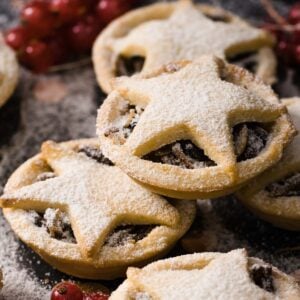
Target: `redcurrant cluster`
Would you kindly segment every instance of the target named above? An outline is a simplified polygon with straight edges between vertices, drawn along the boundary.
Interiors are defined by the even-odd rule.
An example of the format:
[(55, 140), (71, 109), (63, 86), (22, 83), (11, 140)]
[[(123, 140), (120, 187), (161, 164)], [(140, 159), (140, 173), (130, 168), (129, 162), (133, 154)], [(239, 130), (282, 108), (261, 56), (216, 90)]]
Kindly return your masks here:
[(290, 8), (287, 18), (284, 18), (278, 15), (279, 17), (278, 19), (275, 15), (275, 22), (266, 24), (264, 28), (274, 34), (277, 40), (277, 44), (276, 49), (278, 56), (287, 64), (291, 66), (295, 66), (300, 65), (300, 3), (297, 3)]
[(51, 300), (108, 300), (109, 296), (108, 294), (101, 292), (95, 292), (87, 293), (81, 290), (76, 284), (69, 282), (61, 282), (54, 287), (51, 293)]
[(26, 4), (20, 13), (21, 25), (11, 29), (5, 34), (5, 39), (7, 44), (16, 51), (20, 62), (26, 67), (35, 72), (45, 72), (52, 66), (62, 64), (82, 55), (88, 54), (95, 39), (104, 26), (114, 19), (129, 10), (133, 5), (136, 0), (33, 0)]

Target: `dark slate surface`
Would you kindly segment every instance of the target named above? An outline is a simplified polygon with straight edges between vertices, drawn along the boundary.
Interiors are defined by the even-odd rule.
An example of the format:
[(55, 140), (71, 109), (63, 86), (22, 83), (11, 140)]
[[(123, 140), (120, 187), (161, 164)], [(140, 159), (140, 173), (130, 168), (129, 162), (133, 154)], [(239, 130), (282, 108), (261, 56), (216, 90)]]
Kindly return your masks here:
[[(41, 142), (47, 139), (53, 139), (57, 141), (94, 136), (95, 130), (94, 126), (95, 122), (96, 110), (104, 99), (104, 95), (97, 86), (91, 65), (87, 65), (70, 71), (39, 76), (38, 77), (22, 70), (20, 83), (12, 98), (4, 107), (0, 108), (0, 189), (2, 189), (8, 177), (15, 168), (38, 151)], [(212, 216), (217, 221), (219, 227), (212, 225), (212, 229), (219, 241), (217, 251), (227, 251), (236, 247), (247, 247), (251, 254), (261, 257), (290, 272), (299, 268), (299, 249), (300, 239), (299, 234), (277, 229), (261, 221), (247, 211), (232, 198), (227, 198), (226, 201), (214, 201), (212, 205), (214, 211)], [(46, 273), (51, 285), (63, 278), (68, 278), (45, 263), (26, 246), (19, 242), (18, 255), (20, 259), (19, 263), (22, 268), (28, 269), (33, 275), (34, 280), (45, 279)], [(266, 16), (259, 1), (213, 0), (208, 2), (229, 9), (257, 24), (261, 23)], [(42, 101), (37, 99), (35, 91), (41, 80), (57, 80), (65, 86), (67, 91), (66, 96), (60, 101), (56, 102)], [(293, 71), (280, 68), (279, 73), (280, 82), (274, 87), (280, 96), (290, 96), (299, 95), (299, 75)], [(11, 8), (11, 4), (19, 1), (0, 0), (0, 28), (5, 28), (14, 23), (16, 12)], [(284, 13), (289, 5), (296, 1), (274, 1), (277, 7)], [(113, 288), (120, 282), (116, 281), (105, 284)], [(6, 224), (0, 227), (0, 232), (8, 229), (8, 225)], [(172, 254), (181, 253), (181, 249), (176, 249)], [(291, 257), (296, 262), (291, 266)], [(230, 242), (226, 241), (227, 237)]]

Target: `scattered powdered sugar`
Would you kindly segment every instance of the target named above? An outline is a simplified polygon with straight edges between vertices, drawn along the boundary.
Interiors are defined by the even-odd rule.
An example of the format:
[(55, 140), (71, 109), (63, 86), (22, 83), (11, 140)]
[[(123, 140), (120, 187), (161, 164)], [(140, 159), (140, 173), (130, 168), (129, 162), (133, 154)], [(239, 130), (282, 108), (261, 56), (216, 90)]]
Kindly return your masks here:
[(232, 197), (225, 197), (225, 198), (213, 200), (198, 200), (199, 216), (203, 220), (199, 226), (212, 241), (218, 241), (207, 245), (205, 251), (227, 252), (234, 249), (241, 248), (246, 248), (250, 256), (258, 257), (270, 263), (285, 272), (290, 273), (300, 269), (300, 260), (299, 251), (300, 237), (298, 233), (277, 228), (257, 218)]
[[(30, 89), (39, 78), (28, 74), (24, 74), (17, 92), (2, 110), (12, 109), (14, 114), (2, 115), (1, 125), (8, 133), (5, 142), (1, 142), (4, 136), (0, 136), (1, 141), (0, 154), (0, 187), (1, 191), (11, 172), (26, 159), (38, 152), (41, 142), (47, 139), (63, 140), (94, 136), (95, 130), (95, 119), (96, 111), (103, 97), (97, 92), (93, 72), (90, 67), (61, 75), (47, 75), (51, 77), (58, 77), (67, 85), (68, 95), (58, 103), (50, 103), (36, 100)], [(204, 211), (207, 215), (205, 220), (208, 221), (206, 231), (216, 237), (218, 245), (208, 250), (225, 252), (235, 248), (246, 247), (251, 255), (260, 257), (286, 271), (291, 272), (300, 268), (299, 250), (287, 250), (300, 244), (299, 237), (292, 233), (274, 228), (257, 219), (242, 209), (233, 200), (209, 201), (208, 209)], [(19, 251), (21, 245), (0, 212), (0, 264), (4, 274), (4, 288), (0, 294), (0, 299), (29, 300), (43, 300), (49, 299), (50, 286), (45, 286), (37, 276), (37, 269), (42, 269), (46, 265), (42, 260), (33, 261), (32, 268), (27, 268), (25, 260), (34, 255), (25, 246), (26, 257), (21, 255)], [(244, 13), (254, 7), (252, 0), (250, 5), (243, 5), (234, 1), (223, 1), (222, 4), (231, 8), (239, 6)], [(62, 274), (57, 275), (53, 269), (48, 266), (47, 271), (43, 273), (43, 277), (47, 278), (51, 276), (58, 280), (62, 279)], [(20, 121), (15, 129), (10, 127), (20, 113)], [(0, 7), (6, 6), (6, 1), (1, 1)], [(115, 282), (111, 284), (115, 288), (119, 282)], [(254, 13), (251, 17), (256, 16), (257, 8)], [(0, 23), (3, 18), (2, 13)]]
[(47, 80), (47, 76), (36, 77), (28, 73), (23, 72), (18, 89), (13, 97), (7, 104), (7, 106), (14, 105), (14, 107), (7, 107), (12, 110), (10, 118), (4, 126), (8, 127), (7, 131), (11, 131), (9, 122), (13, 121), (20, 114), (18, 123), (17, 132), (7, 132), (10, 134), (8, 142), (0, 146), (0, 191), (1, 191), (9, 175), (26, 159), (39, 152), (40, 144), (46, 140), (51, 139), (58, 141), (95, 136), (95, 117), (97, 109), (103, 99), (96, 84), (93, 72), (91, 68), (80, 69), (80, 76), (75, 72), (67, 72), (64, 76), (52, 75), (48, 75), (50, 79), (58, 77), (65, 84), (68, 92), (66, 96), (59, 102), (55, 103), (39, 101), (35, 96), (32, 88), (40, 80)]
[(0, 293), (0, 299), (11, 300), (11, 299), (18, 300), (49, 300), (49, 295), (50, 287), (47, 287), (39, 282), (36, 277), (20, 263), (18, 255), (18, 250), (20, 246), (9, 226), (1, 214), (0, 221), (0, 238), (1, 242), (0, 253), (0, 264), (3, 272), (4, 284), (2, 291)]

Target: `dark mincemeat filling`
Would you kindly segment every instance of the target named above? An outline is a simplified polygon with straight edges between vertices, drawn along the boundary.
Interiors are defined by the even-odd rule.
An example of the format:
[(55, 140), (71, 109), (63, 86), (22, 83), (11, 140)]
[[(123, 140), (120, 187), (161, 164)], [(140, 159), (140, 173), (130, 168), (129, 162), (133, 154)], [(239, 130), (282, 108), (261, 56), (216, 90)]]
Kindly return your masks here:
[(233, 138), (238, 162), (253, 158), (257, 156), (265, 147), (268, 139), (269, 134), (267, 130), (262, 127), (257, 123), (245, 123), (243, 124), (239, 124), (233, 127)]
[(256, 285), (265, 290), (274, 294), (275, 290), (272, 273), (272, 267), (267, 265), (263, 266), (261, 265), (255, 264), (250, 267), (250, 276), (252, 280)]
[(144, 111), (144, 108), (136, 105), (133, 105), (128, 102), (124, 102), (124, 106), (120, 109), (120, 122), (122, 125), (117, 127), (113, 126), (107, 129), (104, 134), (106, 137), (110, 137), (114, 139), (117, 143), (123, 144), (133, 131), (139, 120), (139, 119)]
[(205, 14), (205, 16), (215, 22), (229, 23), (230, 21), (230, 17), (223, 14)]
[(270, 184), (265, 188), (271, 197), (285, 197), (300, 196), (300, 173), (295, 173), (279, 181)]
[(49, 172), (45, 172), (41, 173), (37, 176), (36, 181), (43, 181), (57, 177), (56, 176), (56, 174), (52, 171), (49, 170)]
[(35, 211), (31, 210), (28, 212), (34, 224), (39, 227), (45, 228), (51, 238), (56, 238), (54, 239), (60, 240), (71, 243), (77, 243), (71, 226), (70, 221), (66, 213), (63, 212), (58, 209), (53, 209), (49, 208), (43, 213), (39, 213)]
[(120, 225), (108, 236), (104, 244), (111, 247), (122, 246), (132, 242), (134, 243), (145, 238), (155, 227), (155, 225)]
[[(217, 165), (212, 160), (207, 157), (202, 149), (200, 149), (189, 140), (181, 140), (167, 145), (144, 156), (143, 159), (159, 163), (169, 164), (178, 166), (189, 169), (208, 167)], [(233, 133), (233, 139), (238, 162), (256, 157), (264, 148), (267, 142), (268, 132), (256, 123), (243, 123), (235, 126), (232, 131)]]
[(171, 144), (167, 145), (144, 156), (143, 159), (161, 163), (169, 164), (178, 166), (190, 169), (213, 166), (216, 164), (205, 155), (203, 150), (194, 145), (191, 141), (185, 140), (180, 140), (182, 141), (175, 142)]
[(101, 163), (109, 166), (113, 166), (113, 164), (108, 158), (104, 156), (102, 152), (98, 147), (94, 146), (83, 146), (78, 149), (78, 150), (79, 153), (83, 153), (90, 158), (93, 159), (99, 163)]
[(257, 52), (249, 52), (247, 53), (239, 54), (231, 58), (229, 58), (227, 59), (229, 63), (237, 65), (244, 68), (253, 73), (257, 72), (256, 71), (257, 65)]
[(128, 115), (128, 119), (126, 121), (124, 125), (123, 132), (124, 130), (124, 138), (128, 138), (129, 136), (137, 125), (138, 121), (144, 110), (143, 108), (134, 105), (128, 104), (126, 108), (127, 109), (124, 115)]
[(116, 66), (116, 75), (117, 77), (122, 76), (131, 76), (133, 75), (141, 72), (144, 65), (145, 59), (144, 57), (138, 56), (134, 56), (130, 57), (120, 56), (117, 61)]
[[(66, 213), (63, 212), (58, 209), (53, 209), (49, 208), (43, 213), (39, 213), (35, 211), (31, 210), (28, 212), (30, 217), (35, 225), (42, 228), (46, 229), (51, 238), (71, 243), (76, 243), (76, 241), (70, 222), (69, 218)], [(121, 246), (125, 245), (129, 243), (134, 243), (145, 238), (155, 227), (155, 225), (119, 225), (106, 239), (106, 240), (103, 244), (112, 247)]]

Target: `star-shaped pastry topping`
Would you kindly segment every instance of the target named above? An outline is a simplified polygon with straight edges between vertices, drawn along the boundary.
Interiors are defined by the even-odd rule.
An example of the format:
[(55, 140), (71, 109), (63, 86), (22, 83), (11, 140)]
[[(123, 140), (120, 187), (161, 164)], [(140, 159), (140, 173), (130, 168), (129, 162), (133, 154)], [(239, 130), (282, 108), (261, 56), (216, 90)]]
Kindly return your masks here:
[(42, 147), (42, 156), (58, 177), (34, 183), (16, 190), (6, 192), (0, 199), (0, 206), (5, 207), (10, 207), (44, 212), (48, 208), (58, 208), (68, 213), (73, 231), (82, 254), (86, 256), (91, 257), (97, 253), (110, 232), (119, 224), (154, 224), (170, 226), (177, 224), (180, 217), (176, 209), (160, 196), (151, 193), (134, 182), (117, 168), (98, 163), (84, 154), (67, 149), (53, 142), (45, 142)]
[[(255, 93), (242, 86), (226, 81), (221, 78), (222, 73), (227, 67), (221, 59), (211, 56), (203, 56), (198, 62), (173, 65), (174, 70), (179, 67), (179, 71), (162, 73), (158, 76), (150, 77), (145, 77), (120, 78), (116, 83), (117, 91), (130, 103), (146, 107), (136, 126), (124, 145), (130, 154), (140, 157), (167, 144), (180, 139), (190, 139), (200, 148), (204, 150), (207, 156), (218, 164), (223, 166), (231, 174), (236, 174), (236, 159), (232, 139), (231, 128), (238, 123), (249, 122), (271, 122), (278, 118), (286, 110), (283, 106), (278, 104), (275, 95), (270, 102), (260, 97), (263, 93)], [(262, 90), (270, 89), (266, 86), (261, 86)], [(99, 127), (99, 135), (104, 128)]]
[(229, 22), (213, 21), (202, 13), (191, 1), (184, 0), (178, 2), (174, 11), (169, 18), (162, 20), (154, 20), (143, 23), (130, 31), (128, 35), (122, 38), (111, 40), (110, 45), (115, 53), (127, 56), (139, 55), (147, 57), (143, 69), (143, 73), (157, 68), (164, 64), (184, 59), (193, 60), (204, 54), (212, 54), (223, 58), (241, 53), (259, 49), (263, 46), (269, 46), (273, 44), (272, 37), (262, 30), (250, 26), (239, 19), (232, 18)]
[(126, 281), (138, 291), (143, 291), (155, 299), (165, 300), (182, 298), (183, 299), (255, 299), (269, 299), (270, 294), (258, 286), (251, 280), (248, 268), (248, 258), (245, 250), (238, 249), (225, 254), (219, 254), (209, 253), (189, 255), (182, 256), (156, 262), (151, 264), (143, 269), (129, 268), (127, 272), (128, 280)]

